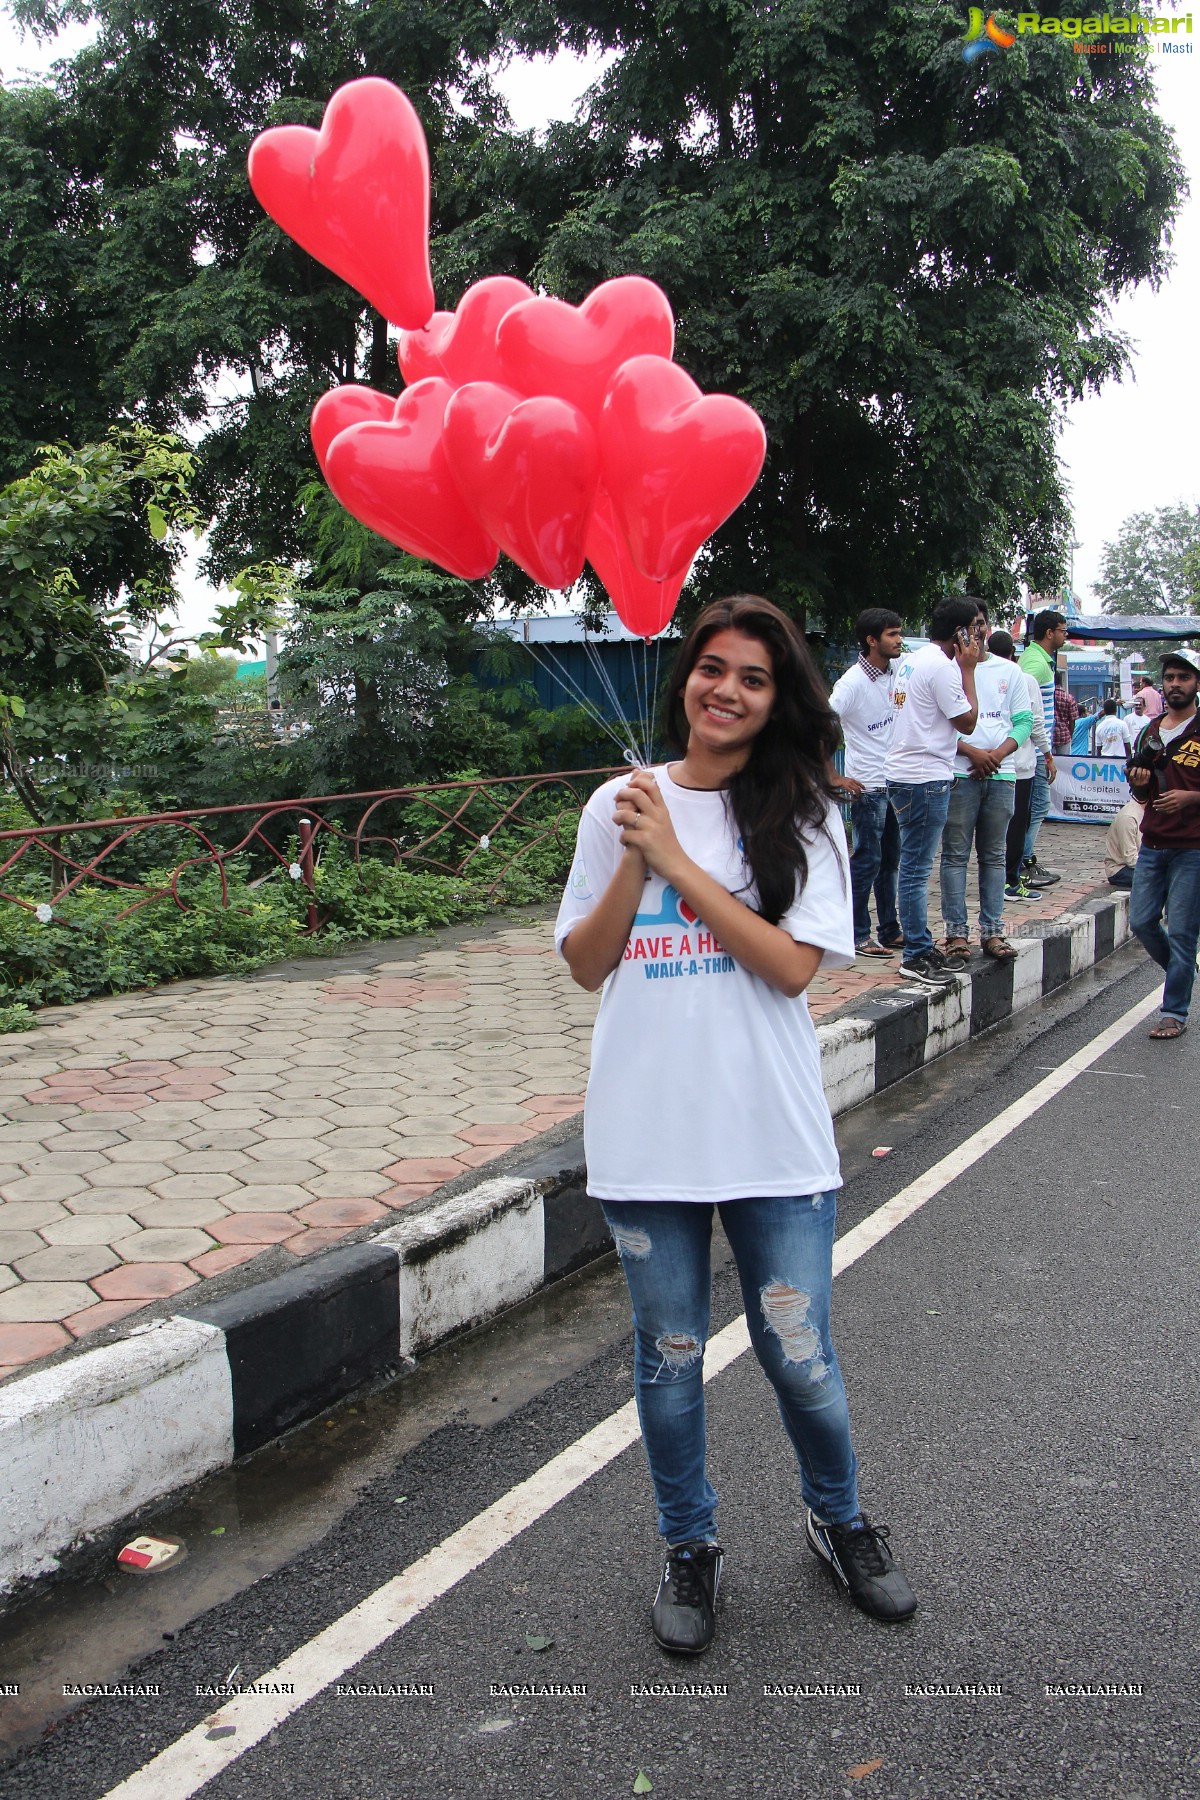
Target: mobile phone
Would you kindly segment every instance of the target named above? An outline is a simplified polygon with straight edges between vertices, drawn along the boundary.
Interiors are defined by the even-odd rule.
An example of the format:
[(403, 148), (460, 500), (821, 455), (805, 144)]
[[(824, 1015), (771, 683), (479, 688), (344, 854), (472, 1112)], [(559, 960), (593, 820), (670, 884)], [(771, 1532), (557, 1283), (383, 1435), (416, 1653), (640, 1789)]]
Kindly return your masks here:
[(955, 632), (955, 639), (961, 649), (965, 650), (969, 647), (972, 640), (970, 630), (966, 627), (958, 627)]

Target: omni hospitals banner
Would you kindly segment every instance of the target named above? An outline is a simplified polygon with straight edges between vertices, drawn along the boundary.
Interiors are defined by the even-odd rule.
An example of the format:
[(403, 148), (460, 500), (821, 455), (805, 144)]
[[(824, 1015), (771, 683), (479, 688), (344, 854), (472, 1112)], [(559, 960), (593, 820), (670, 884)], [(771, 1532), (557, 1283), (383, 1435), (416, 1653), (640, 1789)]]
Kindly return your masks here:
[(1130, 798), (1130, 790), (1126, 779), (1124, 758), (1108, 758), (1098, 755), (1064, 752), (1056, 755), (1056, 780), (1051, 784), (1049, 818), (1060, 820), (1087, 821), (1107, 824)]

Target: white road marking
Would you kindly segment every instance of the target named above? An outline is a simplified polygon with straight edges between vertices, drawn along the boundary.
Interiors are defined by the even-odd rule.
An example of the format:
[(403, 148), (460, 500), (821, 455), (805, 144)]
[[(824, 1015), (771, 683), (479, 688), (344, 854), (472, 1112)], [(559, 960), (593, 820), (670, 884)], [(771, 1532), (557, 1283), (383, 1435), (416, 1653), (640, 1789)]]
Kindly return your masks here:
[[(233, 1736), (209, 1739), (216, 1714), (181, 1737), (105, 1795), (101, 1800), (187, 1800), (305, 1704), (345, 1674), (633, 1444), (639, 1435), (635, 1403), (631, 1400), (260, 1678), (256, 1686), (294, 1685), (294, 1692), (243, 1694), (218, 1708), (220, 1726), (234, 1726)], [(833, 1260), (834, 1277), (852, 1265), (1097, 1062), (1160, 1005), (1156, 989), (1023, 1096), (835, 1242)], [(744, 1314), (707, 1342), (704, 1381), (712, 1380), (750, 1347)]]
[[(1118, 1078), (1143, 1080), (1148, 1078), (1144, 1075), (1139, 1073), (1093, 1069), (1086, 1072), (1092, 1075)], [(1041, 1065), (1035, 1065), (1036, 1072), (1053, 1072), (1053, 1066)]]

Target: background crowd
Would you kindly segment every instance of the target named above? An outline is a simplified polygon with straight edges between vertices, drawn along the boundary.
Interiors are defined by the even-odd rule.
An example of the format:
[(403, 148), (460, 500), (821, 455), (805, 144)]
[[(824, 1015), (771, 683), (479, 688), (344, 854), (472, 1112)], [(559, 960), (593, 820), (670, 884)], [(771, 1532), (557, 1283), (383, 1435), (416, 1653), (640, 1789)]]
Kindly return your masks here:
[[(1005, 907), (1030, 901), (1061, 877), (1037, 859), (1038, 834), (1049, 811), (1056, 751), (1069, 751), (1079, 708), (1055, 674), (1068, 632), (1064, 614), (1048, 608), (1030, 618), (1023, 650), (1005, 629), (990, 631), (986, 604), (962, 595), (943, 599), (932, 613), (927, 644), (905, 651), (900, 616), (884, 608), (867, 609), (857, 620), (858, 658), (834, 685), (830, 700), (842, 727), (845, 769), (832, 779), (849, 802), (853, 844), (850, 860), (856, 956), (898, 962), (900, 976), (932, 989), (951, 984), (974, 947), (967, 915), (967, 874), (973, 853), (979, 871), (979, 949), (1001, 962), (1017, 954), (1005, 934)], [(1196, 724), (1200, 653), (1183, 647), (1169, 651), (1162, 660), (1163, 692), (1144, 674), (1129, 718), (1118, 717), (1116, 701), (1106, 699), (1095, 733), (1099, 753), (1125, 757), (1132, 796), (1109, 828), (1103, 853), (1108, 884), (1131, 890), (1131, 929), (1168, 974), (1155, 1038), (1177, 1038), (1186, 1027), (1200, 928), (1200, 727)], [(928, 918), (929, 882), (938, 858), (944, 937), (936, 942)]]

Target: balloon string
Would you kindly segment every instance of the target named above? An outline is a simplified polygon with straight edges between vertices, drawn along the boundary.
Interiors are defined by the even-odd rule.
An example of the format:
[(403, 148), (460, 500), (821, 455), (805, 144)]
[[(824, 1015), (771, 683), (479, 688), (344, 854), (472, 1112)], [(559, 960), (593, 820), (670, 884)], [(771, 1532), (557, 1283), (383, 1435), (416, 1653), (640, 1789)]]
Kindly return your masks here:
[(653, 692), (654, 696), (654, 718), (657, 723), (660, 689), (659, 685), (660, 679), (660, 663), (662, 639), (661, 633), (655, 637), (654, 678)]
[(585, 632), (583, 640), (585, 651), (611, 707), (624, 726), (629, 744), (634, 751), (637, 762), (644, 767), (647, 760), (644, 749), (638, 742), (636, 733), (625, 712), (622, 702), (603, 659), (600, 648), (594, 641), (589, 639)]
[(640, 641), (642, 667), (640, 683), (638, 677), (635, 643), (633, 639), (629, 640), (630, 661), (635, 689), (638, 698), (643, 747), (646, 753), (647, 765), (650, 760), (650, 734), (648, 724), (647, 695), (646, 641), (643, 637)]
[[(564, 689), (590, 720), (610, 738), (624, 754), (631, 741), (628, 729), (623, 737), (605, 717), (593, 701), (566, 670), (554, 654), (548, 650), (544, 660), (531, 642), (525, 642), (524, 646), (535, 662), (545, 669)], [(635, 760), (640, 760), (634, 746)]]
[(589, 640), (585, 632), (583, 639), (585, 652), (614, 715), (620, 720), (626, 736), (626, 740), (634, 751), (636, 760), (639, 764), (643, 761), (642, 752), (620, 696), (611, 678), (600, 648), (593, 640)]
[(627, 741), (618, 733), (586, 692), (567, 671), (553, 652), (547, 650), (544, 657), (537, 652), (532, 644), (525, 644), (531, 655), (565, 690), (592, 722), (605, 732), (623, 750)]

